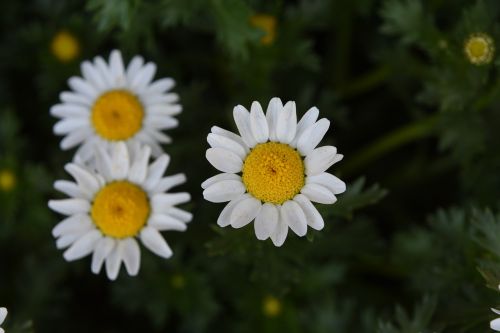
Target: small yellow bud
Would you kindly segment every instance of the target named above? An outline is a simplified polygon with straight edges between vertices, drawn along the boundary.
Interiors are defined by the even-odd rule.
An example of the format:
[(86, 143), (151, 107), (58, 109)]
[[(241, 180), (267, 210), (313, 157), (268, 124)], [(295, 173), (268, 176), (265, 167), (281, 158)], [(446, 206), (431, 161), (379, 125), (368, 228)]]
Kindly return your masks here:
[(280, 301), (276, 298), (272, 296), (268, 296), (264, 299), (263, 304), (263, 312), (265, 316), (270, 317), (274, 317), (278, 316), (281, 312), (282, 306)]
[(3, 169), (1, 170), (0, 171), (0, 189), (4, 192), (8, 192), (12, 190), (15, 187), (16, 183), (16, 177), (14, 173), (9, 169)]
[(181, 274), (176, 274), (171, 277), (171, 284), (174, 289), (180, 289), (184, 288), (186, 282), (184, 276)]
[(472, 64), (478, 65), (482, 65), (490, 63), (492, 61), (495, 49), (493, 39), (488, 35), (484, 33), (476, 33), (470, 35), (464, 44), (464, 51), (467, 57)]
[(276, 26), (277, 24), (275, 16), (264, 14), (257, 14), (250, 17), (250, 22), (253, 26), (258, 28), (266, 33), (261, 39), (261, 44), (265, 45), (269, 45), (273, 43), (275, 39), (276, 35)]
[(66, 31), (62, 30), (55, 35), (51, 43), (51, 50), (53, 54), (59, 61), (64, 62), (68, 62), (76, 58), (79, 54), (80, 50), (80, 46), (78, 40), (70, 33)]

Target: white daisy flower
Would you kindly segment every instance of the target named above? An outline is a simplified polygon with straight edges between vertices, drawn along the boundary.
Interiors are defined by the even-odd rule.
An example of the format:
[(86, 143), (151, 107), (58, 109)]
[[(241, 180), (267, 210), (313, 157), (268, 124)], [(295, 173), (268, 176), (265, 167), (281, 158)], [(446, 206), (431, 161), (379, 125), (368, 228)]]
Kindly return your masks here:
[(169, 163), (169, 156), (165, 154), (156, 159), (153, 163), (149, 164), (151, 149), (147, 146), (135, 145), (135, 149), (128, 149), (124, 142), (115, 144), (109, 153), (102, 147), (97, 147), (96, 170), (73, 163), (66, 164), (65, 170), (75, 178), (76, 182), (61, 180), (55, 182), (54, 187), (71, 197), (67, 199), (49, 201), (49, 208), (68, 217), (57, 225), (52, 232), (57, 239), (56, 245), (58, 249), (68, 248), (63, 255), (68, 262), (93, 254), (91, 267), (92, 273), (99, 274), (104, 261), (108, 278), (113, 280), (117, 278), (122, 260), (129, 275), (134, 276), (138, 274), (140, 263), (140, 251), (136, 238), (140, 239), (143, 245), (154, 253), (164, 258), (172, 257), (172, 250), (159, 232), (168, 230), (185, 231), (186, 225), (192, 218), (192, 214), (174, 206), (191, 200), (189, 193), (165, 193), (175, 186), (184, 183), (186, 179), (183, 174), (162, 177)]
[(316, 148), (328, 129), (330, 122), (324, 118), (317, 121), (319, 112), (316, 107), (309, 109), (297, 124), (295, 101), (287, 102), (284, 106), (279, 98), (273, 98), (269, 104), (265, 115), (259, 102), (252, 102), (250, 113), (241, 104), (234, 108), (233, 114), (240, 136), (232, 132), (213, 126), (207, 140), (211, 147), (206, 152), (206, 159), (222, 173), (208, 179), (202, 184), (204, 199), (213, 202), (229, 202), (221, 213), (217, 223), (222, 227), (230, 225), (235, 228), (241, 228), (255, 219), (254, 225), (256, 237), (261, 241), (270, 237), (275, 246), (281, 246), (286, 239), (289, 227), (299, 236), (306, 236), (307, 226), (320, 231), (324, 226), (324, 221), (311, 201), (324, 204), (332, 204), (337, 200), (335, 195), (344, 192), (346, 188), (345, 183), (325, 170), (343, 158), (332, 145)]
[[(0, 310), (0, 325), (2, 325), (8, 313), (7, 309), (5, 307), (1, 307)], [(0, 326), (0, 333), (4, 333), (4, 331)]]
[(150, 62), (145, 64), (142, 56), (135, 56), (125, 69), (120, 51), (115, 50), (110, 53), (109, 64), (100, 56), (94, 58), (94, 62), (84, 61), (81, 65), (81, 70), (83, 77), (72, 77), (67, 81), (72, 91), (65, 91), (60, 94), (61, 104), (53, 105), (50, 111), (53, 116), (62, 119), (54, 125), (54, 134), (65, 136), (60, 145), (63, 151), (81, 145), (77, 152), (84, 161), (90, 160), (94, 154), (95, 143), (107, 146), (117, 142), (122, 141), (129, 143), (137, 141), (151, 146), (154, 157), (159, 155), (163, 152), (159, 144), (172, 142), (170, 138), (161, 131), (177, 127), (178, 121), (173, 117), (181, 112), (182, 108), (178, 103), (179, 95), (168, 91), (176, 84), (172, 78), (165, 78), (152, 82), (156, 69), (156, 65)]

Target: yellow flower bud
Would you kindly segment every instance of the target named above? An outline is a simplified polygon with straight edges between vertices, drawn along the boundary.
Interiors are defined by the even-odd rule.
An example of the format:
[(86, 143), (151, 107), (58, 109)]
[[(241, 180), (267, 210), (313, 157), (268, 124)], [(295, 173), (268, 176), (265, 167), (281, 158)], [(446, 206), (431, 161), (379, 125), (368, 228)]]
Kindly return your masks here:
[(51, 43), (51, 49), (52, 53), (59, 61), (64, 62), (68, 62), (74, 59), (79, 55), (80, 51), (80, 46), (78, 41), (75, 36), (68, 32), (64, 30), (57, 33), (54, 37)]
[(265, 45), (269, 45), (273, 43), (275, 39), (276, 35), (276, 27), (277, 23), (275, 17), (271, 15), (261, 14), (257, 14), (250, 17), (250, 22), (253, 26), (258, 28), (266, 34), (261, 38), (261, 44)]
[(267, 296), (263, 301), (263, 312), (265, 316), (270, 317), (274, 317), (278, 316), (281, 312), (282, 308), (281, 302), (276, 298), (272, 296)]
[(464, 44), (464, 51), (467, 57), (472, 64), (478, 65), (482, 65), (490, 63), (492, 61), (495, 49), (493, 39), (488, 35), (484, 33), (476, 33), (470, 35)]
[(15, 187), (16, 183), (16, 177), (12, 170), (8, 169), (3, 169), (1, 170), (0, 171), (0, 189), (4, 192), (8, 192), (12, 190)]

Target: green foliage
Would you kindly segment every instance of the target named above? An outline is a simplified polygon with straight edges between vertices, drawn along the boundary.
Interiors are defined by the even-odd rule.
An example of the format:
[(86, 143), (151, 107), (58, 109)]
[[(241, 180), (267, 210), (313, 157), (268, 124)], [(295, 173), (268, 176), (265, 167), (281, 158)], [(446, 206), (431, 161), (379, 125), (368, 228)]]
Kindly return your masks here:
[(430, 323), (437, 305), (436, 299), (431, 297), (424, 297), (422, 301), (416, 306), (414, 312), (411, 316), (401, 307), (397, 305), (395, 312), (395, 316), (396, 324), (388, 323), (380, 323), (377, 333), (410, 333), (419, 332), (423, 333), (440, 332), (433, 329), (426, 329)]
[[(0, 190), (0, 306), (7, 306), (10, 314), (3, 326), (9, 333), (50, 332), (259, 332), (462, 333), (485, 332), (494, 316), (489, 309), (500, 304), (500, 150), (500, 66), (500, 3), (495, 0), (472, 1), (374, 0), (353, 1), (313, 0), (284, 1), (240, 0), (82, 0), (76, 1), (37, 0), (2, 2), (0, 16), (0, 168), (13, 174), (16, 185), (10, 190)], [(50, 232), (59, 218), (47, 208), (47, 200), (61, 196), (52, 189), (55, 179), (69, 179), (63, 168), (74, 152), (62, 152), (52, 130), (55, 121), (48, 113), (61, 91), (68, 90), (67, 78), (80, 74), (80, 63), (97, 55), (107, 56), (112, 48), (122, 49), (126, 63), (137, 53), (157, 65), (157, 77), (174, 77), (183, 108), (178, 128), (169, 132), (174, 143), (163, 147), (172, 158), (169, 173), (185, 172), (189, 181), (181, 189), (191, 193), (193, 201), (184, 207), (196, 216), (185, 233), (165, 233), (175, 255), (167, 261), (142, 250), (140, 275), (132, 278), (122, 273), (115, 283), (89, 272), (90, 259), (66, 263)], [(204, 202), (199, 184), (216, 172), (205, 159), (206, 137), (212, 125), (235, 130), (231, 109), (238, 103), (248, 107), (255, 99), (265, 105), (274, 96), (296, 101), (299, 117), (312, 105), (333, 123), (322, 143), (335, 146), (346, 157), (330, 170), (348, 184), (334, 205), (317, 205), (326, 223), (323, 231), (308, 229), (307, 237), (296, 237), (291, 231), (283, 247), (275, 248), (270, 240), (257, 241), (251, 224), (239, 230), (215, 225), (223, 205)], [(490, 64), (472, 65), (464, 52), (464, 42), (471, 34), (482, 32), (492, 37), (497, 50)], [(53, 37), (62, 29), (74, 35), (81, 47), (77, 58), (63, 63), (50, 51)], [(250, 23), (254, 14), (272, 15), (276, 20), (276, 39), (266, 46), (259, 41), (265, 33)], [(271, 297), (279, 302), (279, 312), (269, 315), (264, 304)]]

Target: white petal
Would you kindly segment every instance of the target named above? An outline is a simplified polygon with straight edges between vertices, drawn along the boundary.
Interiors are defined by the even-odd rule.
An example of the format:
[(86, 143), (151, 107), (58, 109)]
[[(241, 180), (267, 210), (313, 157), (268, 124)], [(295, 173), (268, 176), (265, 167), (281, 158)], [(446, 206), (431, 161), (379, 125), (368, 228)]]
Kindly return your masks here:
[(299, 204), (292, 200), (284, 202), (280, 211), (281, 217), (285, 223), (287, 223), (294, 233), (301, 237), (306, 235), (307, 231), (307, 223), (305, 215)]
[[(89, 231), (87, 230), (85, 231), (76, 231), (71, 233), (67, 233), (63, 235), (56, 240), (56, 246), (58, 249), (62, 249), (67, 247), (71, 245), (76, 241), (79, 239)], [(92, 226), (91, 229), (93, 228)]]
[(70, 133), (61, 141), (60, 146), (62, 150), (67, 150), (72, 148), (80, 144), (86, 139), (92, 135), (92, 130), (89, 128), (80, 128)]
[[(165, 134), (158, 129), (150, 128), (144, 128), (145, 133), (147, 133), (152, 139), (164, 144), (167, 143), (171, 143), (172, 141), (171, 137)], [(155, 156), (159, 156), (158, 154), (156, 155), (152, 154)], [(161, 152), (160, 155), (164, 153), (162, 152)]]
[(155, 214), (148, 220), (148, 225), (160, 231), (170, 230), (183, 231), (187, 230), (187, 224), (171, 216), (163, 214)]
[(87, 199), (91, 200), (91, 196), (89, 196), (89, 193), (84, 192), (76, 183), (69, 181), (63, 180), (59, 180), (54, 183), (54, 188), (61, 192), (66, 194), (71, 197), (78, 198)]
[(278, 247), (282, 246), (286, 239), (288, 232), (288, 224), (284, 222), (281, 216), (280, 215), (276, 228), (272, 234), (271, 235), (271, 239), (273, 243), (276, 247)]
[(95, 137), (91, 137), (86, 140), (77, 150), (74, 157), (73, 161), (76, 162), (78, 157), (82, 162), (87, 162), (91, 159), (92, 159), (95, 153), (95, 151), (96, 143), (101, 141), (99, 138)]
[(232, 152), (239, 156), (242, 160), (246, 157), (247, 153), (246, 148), (236, 141), (232, 139), (222, 135), (211, 133), (207, 135), (207, 140), (211, 147), (216, 148), (222, 148)]
[(238, 129), (241, 136), (246, 145), (250, 148), (254, 147), (257, 142), (252, 133), (250, 122), (250, 116), (248, 111), (242, 106), (238, 104), (233, 110), (233, 116)]
[(82, 105), (87, 107), (91, 106), (93, 101), (91, 100), (87, 97), (83, 95), (77, 93), (66, 91), (65, 92), (61, 92), (59, 96), (60, 100), (65, 103)]
[(490, 324), (490, 328), (496, 331), (500, 331), (500, 318), (498, 318), (496, 319), (491, 321)]
[(317, 175), (325, 171), (334, 164), (337, 150), (335, 146), (324, 146), (315, 149), (305, 157), (304, 162), (305, 168), (305, 172), (307, 176)]
[(73, 198), (69, 199), (50, 200), (47, 205), (53, 210), (64, 215), (82, 214), (87, 213), (90, 209), (90, 203), (84, 199)]
[(58, 121), (54, 126), (54, 133), (57, 135), (61, 135), (69, 133), (79, 129), (88, 128), (89, 128), (89, 120), (85, 118), (65, 118), (65, 119)]
[(248, 194), (243, 194), (243, 195), (239, 197), (234, 199), (228, 203), (222, 211), (218, 218), (217, 223), (220, 227), (225, 227), (231, 224), (231, 215), (233, 211), (233, 210), (238, 203), (246, 199), (252, 197)]
[(152, 192), (157, 193), (165, 192), (178, 185), (182, 184), (186, 182), (186, 176), (183, 174), (178, 174), (174, 175), (162, 178), (151, 190)]
[(119, 246), (115, 246), (114, 248), (108, 255), (105, 262), (106, 270), (107, 275), (110, 280), (116, 280), (117, 276), (118, 276), (122, 259), (122, 254), (121, 249)]
[(268, 123), (269, 133), (269, 137), (270, 141), (277, 141), (276, 130), (278, 113), (282, 112), (283, 106), (283, 105), (280, 99), (276, 97), (273, 97), (269, 103), (266, 113), (266, 118)]
[(316, 122), (319, 115), (319, 111), (316, 107), (312, 107), (306, 112), (298, 123), (295, 137), (291, 144), (294, 148), (295, 146), (296, 148), (298, 139), (307, 128), (311, 126)]
[(166, 169), (170, 161), (170, 157), (164, 153), (152, 163), (148, 168), (147, 177), (143, 184), (146, 189), (151, 189), (155, 187), (160, 180)]
[(116, 50), (113, 50), (110, 55), (109, 62), (109, 67), (111, 72), (113, 76), (113, 85), (119, 88), (124, 87), (126, 82), (124, 65), (123, 63), (123, 59), (120, 51)]
[(100, 184), (94, 175), (85, 169), (80, 166), (73, 163), (65, 164), (65, 170), (75, 179), (82, 190), (86, 193), (90, 194), (91, 196), (97, 192), (100, 188)]
[(306, 185), (301, 189), (301, 193), (305, 195), (311, 201), (323, 204), (331, 204), (336, 203), (337, 199), (333, 193), (327, 188), (321, 185), (312, 183)]
[(323, 186), (327, 188), (334, 194), (339, 194), (345, 192), (346, 188), (346, 184), (341, 180), (335, 176), (329, 173), (324, 172), (313, 176), (308, 176), (306, 179), (306, 183), (316, 183)]
[(134, 90), (142, 91), (140, 90), (142, 90), (150, 83), (154, 76), (156, 71), (156, 65), (150, 62), (149, 62), (140, 69), (139, 69), (137, 73), (132, 79), (130, 83), (130, 87)]
[(216, 126), (211, 127), (211, 132), (228, 138), (233, 140), (240, 144), (244, 148), (246, 153), (248, 153), (249, 149), (249, 148), (240, 136), (230, 131), (221, 128)]
[(230, 223), (232, 227), (236, 228), (240, 228), (246, 225), (252, 221), (258, 214), (260, 210), (262, 205), (260, 201), (253, 197), (249, 197), (237, 203), (232, 212), (230, 218), (231, 223)]
[(250, 126), (253, 136), (258, 143), (263, 143), (268, 141), (269, 135), (269, 130), (267, 121), (260, 103), (254, 101), (251, 106), (250, 119)]
[(133, 138), (137, 141), (129, 141), (132, 142), (136, 142), (141, 143), (147, 145), (151, 148), (151, 150), (153, 157), (158, 157), (162, 154), (164, 153), (163, 150), (159, 144), (148, 134), (151, 131), (141, 131)]
[(321, 119), (313, 125), (304, 130), (302, 134), (297, 141), (297, 147), (298, 151), (303, 155), (301, 156), (307, 156), (319, 143), (322, 139), (326, 133), (330, 125), (330, 121), (325, 118)]
[(216, 203), (226, 202), (238, 197), (246, 191), (245, 187), (240, 180), (224, 180), (215, 183), (210, 186), (203, 191), (203, 195), (205, 200)]
[(118, 243), (118, 247), (121, 247), (120, 251), (123, 256), (123, 261), (125, 265), (127, 271), (130, 276), (135, 276), (138, 274), (140, 266), (140, 251), (139, 246), (137, 242), (134, 238), (127, 238), (122, 240)]
[(144, 146), (141, 150), (140, 156), (137, 156), (134, 161), (130, 167), (128, 178), (131, 182), (138, 184), (142, 184), (146, 178), (148, 167), (149, 160), (151, 153), (151, 148), (148, 146)]
[(105, 86), (109, 88), (113, 88), (113, 80), (111, 71), (108, 66), (106, 62), (102, 57), (98, 56), (94, 58), (94, 65), (97, 69), (99, 72), (104, 82)]
[(76, 214), (78, 215), (73, 215), (65, 219), (59, 223), (53, 228), (52, 233), (53, 237), (59, 237), (65, 234), (72, 233), (76, 233), (85, 232), (93, 229), (93, 224), (89, 216), (85, 214)]
[(93, 100), (97, 97), (98, 93), (95, 88), (86, 81), (79, 77), (71, 77), (68, 81), (69, 86), (75, 91), (83, 95), (92, 100)]
[(146, 116), (145, 121), (145, 125), (152, 128), (161, 130), (168, 129), (176, 128), (178, 126), (179, 122), (177, 119), (167, 116), (151, 114)]
[(126, 144), (122, 142), (120, 142), (113, 145), (112, 152), (112, 175), (114, 180), (121, 180), (126, 178), (128, 174), (130, 165), (130, 159)]
[(184, 210), (174, 207), (169, 207), (162, 212), (162, 213), (167, 214), (185, 223), (189, 223), (192, 219), (193, 218), (193, 214)]
[(90, 114), (89, 108), (81, 105), (65, 103), (66, 104), (56, 104), (50, 108), (50, 114), (55, 117), (62, 118), (70, 118), (68, 117), (75, 118), (88, 118)]
[[(179, 102), (180, 97), (177, 93), (173, 93), (161, 94), (156, 93), (150, 94), (148, 90), (150, 88), (146, 88), (146, 90), (140, 96), (142, 100), (144, 100), (143, 104), (147, 106), (147, 107), (152, 106), (157, 106), (164, 105), (170, 107), (175, 106), (174, 104)], [(183, 110), (181, 108), (177, 113)], [(179, 106), (181, 105), (176, 105)]]
[(88, 81), (99, 91), (103, 91), (107, 89), (106, 82), (101, 75), (100, 71), (95, 67), (93, 65), (90, 61), (84, 61), (81, 65), (81, 71), (84, 78)]
[(96, 242), (102, 238), (101, 232), (95, 229), (88, 232), (82, 237), (75, 242), (71, 247), (64, 252), (63, 256), (66, 261), (73, 261), (84, 257), (88, 255), (93, 252)]
[(241, 181), (241, 177), (239, 175), (227, 173), (221, 173), (211, 177), (204, 181), (201, 185), (202, 189), (206, 189), (212, 185), (218, 182), (225, 180), (236, 180)]
[(493, 312), (500, 315), (500, 310), (494, 308), (490, 308)]
[(4, 321), (8, 313), (8, 311), (5, 307), (1, 307), (0, 310), (0, 323), (1, 325)]
[(166, 101), (164, 101), (148, 99), (148, 100), (143, 103), (147, 105), (147, 113), (158, 116), (164, 117), (168, 117), (177, 115), (182, 112), (182, 106), (180, 105), (172, 105), (166, 104), (165, 105)]
[(311, 227), (316, 230), (322, 230), (324, 227), (324, 221), (321, 215), (314, 206), (311, 202), (306, 196), (302, 194), (297, 194), (293, 200), (299, 204), (303, 211), (307, 220), (307, 224)]
[(171, 257), (173, 253), (172, 251), (160, 233), (155, 229), (151, 227), (147, 226), (142, 229), (140, 234), (140, 238), (145, 247), (146, 247), (154, 253), (162, 257), (167, 259)]
[(255, 219), (254, 226), (255, 232), (257, 239), (262, 240), (269, 238), (277, 226), (279, 217), (279, 212), (276, 206), (272, 204), (268, 203), (264, 203), (259, 213)]
[(105, 260), (113, 250), (115, 248), (116, 242), (115, 240), (109, 237), (104, 237), (97, 241), (93, 254), (91, 266), (91, 271), (95, 274), (99, 273)]
[(158, 94), (162, 94), (170, 90), (174, 87), (175, 83), (175, 81), (171, 78), (163, 78), (158, 80), (157, 80), (150, 85), (148, 87), (146, 93), (148, 94), (152, 94), (156, 93)]
[(113, 162), (111, 158), (102, 145), (100, 145), (96, 147), (96, 157), (95, 155), (96, 163), (96, 168), (99, 174), (104, 177), (105, 180), (109, 182), (109, 181), (113, 180)]
[(132, 81), (142, 67), (144, 63), (144, 59), (140, 56), (135, 56), (131, 61), (128, 66), (126, 75), (129, 86)]
[(290, 144), (295, 137), (297, 124), (296, 108), (295, 103), (296, 102), (290, 101), (284, 105), (283, 110), (277, 114), (276, 132), (277, 140), (280, 142)]
[(166, 206), (173, 206), (179, 204), (185, 203), (190, 201), (190, 197), (189, 193), (182, 192), (180, 193), (160, 193), (154, 194), (151, 200), (151, 204), (154, 211), (161, 209), (161, 207)]
[(230, 173), (237, 173), (241, 171), (243, 165), (243, 161), (239, 156), (232, 152), (228, 150), (221, 148), (209, 148), (206, 152), (206, 158), (214, 167), (220, 171)]

